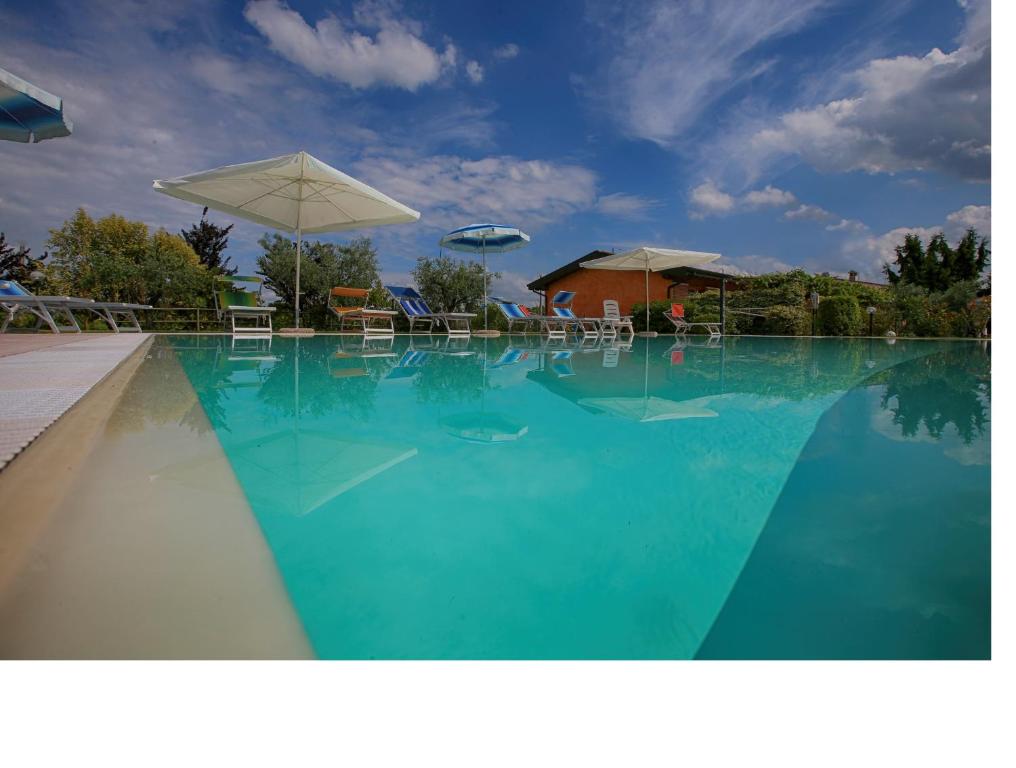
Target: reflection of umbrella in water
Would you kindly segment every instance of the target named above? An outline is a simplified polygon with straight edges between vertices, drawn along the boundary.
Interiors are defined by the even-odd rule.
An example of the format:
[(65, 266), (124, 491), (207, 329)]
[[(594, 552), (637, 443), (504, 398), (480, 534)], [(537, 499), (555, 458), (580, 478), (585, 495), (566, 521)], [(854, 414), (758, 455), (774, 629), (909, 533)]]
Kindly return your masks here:
[[(298, 435), (289, 429), (227, 447), (229, 460), (251, 504), (259, 510), (304, 515), (314, 511), (333, 499), (386, 470), (416, 455), (417, 448), (335, 436), (323, 431), (301, 430)], [(224, 458), (202, 456), (173, 465), (159, 473), (158, 477), (211, 492), (220, 492)]]
[(644, 375), (644, 387), (642, 396), (611, 397), (607, 398), (583, 398), (576, 401), (578, 405), (609, 413), (638, 422), (653, 422), (693, 418), (707, 418), (719, 416), (716, 412), (705, 407), (713, 398), (707, 397), (684, 401), (676, 401), (648, 395), (649, 350), (650, 340), (645, 338)]
[(439, 423), (451, 434), (457, 437), (474, 442), (487, 443), (496, 443), (514, 441), (528, 433), (528, 426), (519, 424), (500, 414), (480, 411), (458, 414), (440, 419)]
[(481, 391), (481, 411), (457, 414), (440, 419), (439, 422), (449, 434), (473, 442), (493, 444), (516, 441), (528, 433), (528, 426), (514, 421), (507, 416), (494, 412), (485, 412), (485, 395), (487, 387), (487, 339), (484, 339), (482, 384)]
[(577, 400), (579, 405), (615, 415), (638, 422), (650, 422), (694, 418), (706, 418), (719, 416), (715, 411), (702, 407), (712, 398), (701, 398), (694, 400), (680, 402), (653, 396), (641, 397), (585, 398)]

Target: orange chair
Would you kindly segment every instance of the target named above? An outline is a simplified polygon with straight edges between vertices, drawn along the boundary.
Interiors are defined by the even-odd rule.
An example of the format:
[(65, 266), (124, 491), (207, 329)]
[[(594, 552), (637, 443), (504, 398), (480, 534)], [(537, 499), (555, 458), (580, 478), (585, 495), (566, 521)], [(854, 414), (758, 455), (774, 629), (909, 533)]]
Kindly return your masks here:
[[(361, 331), (365, 336), (372, 335), (394, 336), (393, 318), (398, 314), (392, 310), (366, 308), (366, 300), (369, 295), (369, 289), (342, 287), (335, 287), (329, 292), (328, 309), (340, 320), (340, 331), (344, 330), (346, 321), (359, 325)], [(351, 305), (339, 303), (339, 299), (350, 299), (359, 300)]]

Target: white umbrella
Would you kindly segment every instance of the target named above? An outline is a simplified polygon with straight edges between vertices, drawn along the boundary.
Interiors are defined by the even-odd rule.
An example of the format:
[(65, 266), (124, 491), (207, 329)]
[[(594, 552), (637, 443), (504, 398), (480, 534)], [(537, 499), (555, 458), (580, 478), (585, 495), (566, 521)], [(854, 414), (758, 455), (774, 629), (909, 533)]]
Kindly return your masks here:
[(629, 251), (595, 259), (581, 263), (582, 268), (639, 271), (645, 271), (646, 303), (646, 331), (649, 331), (649, 272), (666, 270), (689, 266), (699, 266), (719, 259), (722, 254), (660, 248), (643, 246)]
[(172, 179), (154, 181), (153, 186), (156, 191), (297, 235), (295, 323), (299, 328), (300, 296), (300, 262), (302, 234), (338, 231), (417, 221), (421, 214), (302, 151), (266, 160), (226, 166)]

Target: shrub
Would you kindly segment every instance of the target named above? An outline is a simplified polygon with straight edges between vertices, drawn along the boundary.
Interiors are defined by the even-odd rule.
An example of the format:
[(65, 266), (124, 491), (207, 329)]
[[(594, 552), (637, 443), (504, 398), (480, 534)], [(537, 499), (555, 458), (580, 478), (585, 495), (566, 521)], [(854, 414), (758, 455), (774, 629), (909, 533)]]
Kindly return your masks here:
[(857, 298), (851, 294), (842, 294), (825, 297), (821, 302), (818, 311), (818, 319), (820, 331), (823, 335), (848, 336), (859, 335), (863, 325), (862, 312)]
[(811, 331), (811, 317), (809, 312), (802, 307), (783, 305), (778, 305), (769, 308), (764, 319), (760, 320), (760, 332), (772, 335), (809, 335)]

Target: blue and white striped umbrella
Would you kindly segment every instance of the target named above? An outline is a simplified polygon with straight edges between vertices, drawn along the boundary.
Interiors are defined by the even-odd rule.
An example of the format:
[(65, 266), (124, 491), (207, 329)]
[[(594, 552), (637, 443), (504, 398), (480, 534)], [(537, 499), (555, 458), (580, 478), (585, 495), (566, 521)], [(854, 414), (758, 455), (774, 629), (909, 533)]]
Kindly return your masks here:
[(484, 275), (484, 330), (487, 330), (486, 306), (487, 302), (487, 274), (485, 257), (487, 252), (502, 253), (524, 247), (530, 242), (530, 236), (516, 227), (486, 223), (470, 225), (453, 230), (441, 238), (439, 245), (456, 251), (481, 253)]
[(27, 143), (71, 135), (72, 125), (64, 116), (62, 99), (34, 86), (4, 69), (0, 69), (0, 139)]

